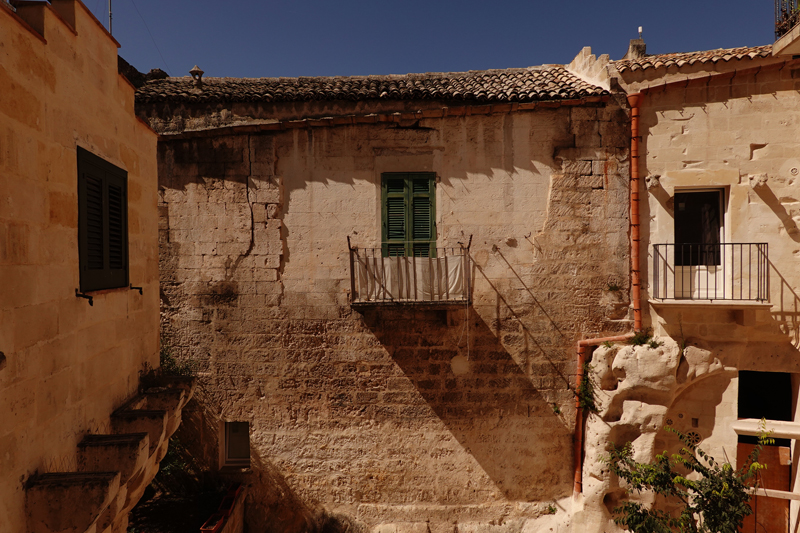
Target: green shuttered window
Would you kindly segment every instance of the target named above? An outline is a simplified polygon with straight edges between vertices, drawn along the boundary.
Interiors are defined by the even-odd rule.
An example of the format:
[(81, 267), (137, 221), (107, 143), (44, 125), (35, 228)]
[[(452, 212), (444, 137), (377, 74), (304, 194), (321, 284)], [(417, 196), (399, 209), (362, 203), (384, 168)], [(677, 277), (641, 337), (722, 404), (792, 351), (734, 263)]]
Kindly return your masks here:
[(81, 148), (78, 148), (78, 191), (79, 211), (78, 230), (80, 273), (80, 290), (83, 292), (129, 286), (128, 257), (127, 198), (127, 172)]
[(382, 235), (384, 256), (403, 256), (434, 257), (436, 252), (435, 209), (435, 175), (431, 173), (383, 173), (382, 178)]

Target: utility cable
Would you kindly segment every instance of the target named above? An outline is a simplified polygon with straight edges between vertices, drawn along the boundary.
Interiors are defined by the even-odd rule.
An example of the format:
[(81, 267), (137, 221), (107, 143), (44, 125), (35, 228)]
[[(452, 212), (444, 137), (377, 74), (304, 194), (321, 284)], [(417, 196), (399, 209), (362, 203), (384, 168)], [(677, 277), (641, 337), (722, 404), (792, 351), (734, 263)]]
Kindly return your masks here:
[(147, 31), (150, 36), (153, 43), (167, 70), (168, 75), (172, 76), (171, 71), (152, 34), (144, 18), (140, 12), (134, 0), (130, 0), (142, 21)]

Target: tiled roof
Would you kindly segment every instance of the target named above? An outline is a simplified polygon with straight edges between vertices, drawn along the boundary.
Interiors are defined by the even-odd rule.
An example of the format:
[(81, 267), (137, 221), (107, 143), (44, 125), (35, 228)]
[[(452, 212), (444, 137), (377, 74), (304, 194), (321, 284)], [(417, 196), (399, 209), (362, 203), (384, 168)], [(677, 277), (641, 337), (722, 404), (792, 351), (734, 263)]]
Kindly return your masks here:
[(168, 101), (182, 101), (202, 103), (215, 102), (278, 102), (346, 100), (352, 101), (371, 100), (451, 100), (477, 102), (520, 102), (575, 99), (609, 94), (604, 89), (585, 82), (567, 71), (563, 66), (545, 66), (528, 68), (461, 72), (355, 77), (244, 78), (203, 78), (202, 91), (195, 89), (192, 79), (188, 77), (153, 80), (146, 83), (136, 92), (137, 103)]
[(632, 71), (675, 66), (681, 67), (698, 63), (716, 63), (720, 61), (740, 60), (746, 58), (751, 59), (771, 56), (772, 50), (772, 45), (766, 45), (755, 47), (744, 47), (695, 52), (650, 55), (637, 59), (625, 59), (613, 62), (619, 72)]

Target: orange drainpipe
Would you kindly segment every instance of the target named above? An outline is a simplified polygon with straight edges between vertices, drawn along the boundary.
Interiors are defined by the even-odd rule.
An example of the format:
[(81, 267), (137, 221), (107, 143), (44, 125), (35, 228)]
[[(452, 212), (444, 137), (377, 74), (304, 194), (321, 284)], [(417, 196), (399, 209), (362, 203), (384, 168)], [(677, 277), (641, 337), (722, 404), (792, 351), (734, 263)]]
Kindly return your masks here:
[[(634, 332), (642, 330), (640, 267), (640, 255), (639, 250), (640, 236), (639, 191), (640, 184), (639, 165), (639, 144), (640, 140), (639, 125), (639, 110), (642, 94), (638, 93), (628, 96), (628, 102), (631, 108), (631, 147), (630, 151), (631, 163), (630, 208), (631, 248), (631, 297), (633, 306), (634, 322)], [(633, 332), (625, 335), (581, 340), (577, 344), (576, 407), (574, 446), (574, 494), (582, 493), (582, 458), (584, 434), (583, 413), (577, 393), (584, 376), (584, 366), (586, 358), (586, 347), (591, 346), (596, 346), (606, 342), (621, 342), (633, 337)]]
[(631, 160), (630, 167), (631, 177), (630, 188), (631, 261), (631, 294), (634, 316), (634, 331), (641, 331), (642, 327), (641, 307), (640, 258), (640, 228), (639, 199), (640, 180), (639, 169), (639, 147), (640, 143), (639, 118), (640, 105), (642, 97), (641, 92), (628, 96), (628, 102), (631, 108), (631, 145), (630, 154)]

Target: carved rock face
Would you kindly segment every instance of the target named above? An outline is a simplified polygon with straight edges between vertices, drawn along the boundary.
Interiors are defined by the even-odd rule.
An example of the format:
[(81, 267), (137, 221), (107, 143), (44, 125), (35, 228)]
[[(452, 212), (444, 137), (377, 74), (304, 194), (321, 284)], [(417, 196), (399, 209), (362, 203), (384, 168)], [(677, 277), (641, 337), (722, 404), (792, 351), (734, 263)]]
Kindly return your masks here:
[(633, 443), (635, 460), (646, 463), (653, 459), (656, 435), (663, 425), (666, 413), (679, 394), (702, 378), (723, 370), (723, 365), (710, 348), (700, 341), (688, 339), (684, 349), (672, 337), (653, 338), (651, 343), (639, 346), (623, 345), (601, 346), (594, 351), (591, 362), (591, 374), (597, 386), (596, 399), (600, 412), (596, 415), (590, 415), (586, 423), (585, 440), (585, 457), (583, 470), (584, 490), (584, 523), (597, 525), (597, 532), (616, 529), (612, 522), (611, 510), (626, 496), (625, 489), (619, 486), (617, 479), (611, 477), (603, 460), (610, 442), (622, 447), (627, 442)]

